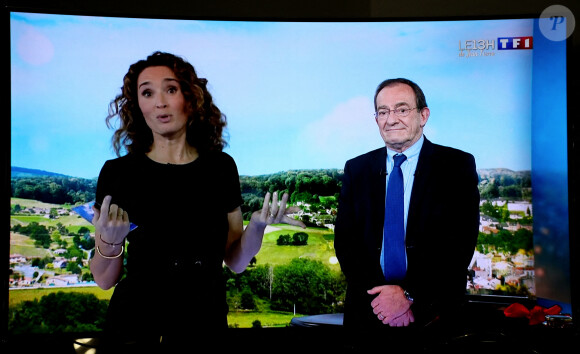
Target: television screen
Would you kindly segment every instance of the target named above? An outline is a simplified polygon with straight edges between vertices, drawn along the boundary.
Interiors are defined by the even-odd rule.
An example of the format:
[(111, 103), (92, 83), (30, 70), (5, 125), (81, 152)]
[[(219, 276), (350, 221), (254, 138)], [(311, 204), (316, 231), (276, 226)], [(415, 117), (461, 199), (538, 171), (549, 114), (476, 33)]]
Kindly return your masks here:
[[(293, 317), (342, 312), (345, 284), (333, 250), (333, 229), (344, 164), (349, 159), (384, 145), (374, 119), (373, 97), (376, 86), (386, 78), (405, 77), (421, 85), (432, 113), (424, 133), (434, 143), (455, 147), (474, 154), (480, 179), (481, 207), (480, 234), (470, 267), (466, 291), (474, 300), (545, 299), (567, 306), (571, 305), (568, 208), (566, 41), (545, 38), (537, 18), (400, 21), (265, 21), (133, 18), (10, 12), (11, 137), (10, 264), (8, 329), (11, 334), (80, 332), (101, 332), (107, 303), (112, 293), (96, 287), (87, 264), (94, 245), (94, 227), (71, 209), (94, 200), (97, 175), (105, 161), (116, 157), (111, 148), (112, 131), (105, 126), (109, 103), (118, 94), (129, 65), (156, 51), (170, 52), (191, 61), (200, 76), (206, 78), (216, 104), (227, 117), (227, 151), (237, 163), (244, 201), (244, 217), (258, 208), (266, 191), (287, 191), (301, 211), (294, 216), (307, 224), (305, 231), (285, 225), (268, 226), (262, 248), (245, 272), (236, 275), (224, 268), (230, 309), (228, 320), (230, 327), (286, 327)], [(320, 282), (326, 293), (311, 294), (301, 279)], [(447, 218), (433, 228), (453, 228), (454, 211), (449, 209)], [(41, 317), (49, 307), (61, 309), (62, 316)], [(65, 312), (77, 303), (75, 316)], [(297, 290), (292, 295), (283, 289), (290, 286)], [(183, 291), (190, 287), (183, 278)], [(438, 276), (434, 268), (427, 276)]]

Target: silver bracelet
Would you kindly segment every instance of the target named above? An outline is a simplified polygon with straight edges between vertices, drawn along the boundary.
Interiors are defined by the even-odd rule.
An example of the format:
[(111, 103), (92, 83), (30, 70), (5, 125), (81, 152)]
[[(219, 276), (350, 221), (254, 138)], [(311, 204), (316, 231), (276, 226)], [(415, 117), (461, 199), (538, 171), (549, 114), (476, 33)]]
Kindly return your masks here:
[(103, 255), (101, 251), (100, 250), (99, 246), (97, 244), (96, 249), (98, 254), (102, 257), (106, 259), (114, 259), (118, 258), (123, 254), (124, 250), (124, 246), (121, 246), (121, 250), (119, 254), (114, 256), (107, 256)]

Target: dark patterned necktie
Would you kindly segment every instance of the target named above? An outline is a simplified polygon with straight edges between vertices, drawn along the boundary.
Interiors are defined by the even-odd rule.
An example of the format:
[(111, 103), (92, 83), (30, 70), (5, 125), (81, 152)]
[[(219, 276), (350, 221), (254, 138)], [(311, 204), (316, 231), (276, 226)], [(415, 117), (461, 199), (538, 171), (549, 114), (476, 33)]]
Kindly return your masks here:
[(404, 224), (404, 188), (402, 171), (400, 166), (406, 159), (405, 155), (401, 154), (394, 156), (394, 167), (389, 177), (388, 181), (385, 208), (384, 231), (384, 269), (385, 279), (389, 282), (395, 282), (401, 280), (405, 277), (406, 270)]

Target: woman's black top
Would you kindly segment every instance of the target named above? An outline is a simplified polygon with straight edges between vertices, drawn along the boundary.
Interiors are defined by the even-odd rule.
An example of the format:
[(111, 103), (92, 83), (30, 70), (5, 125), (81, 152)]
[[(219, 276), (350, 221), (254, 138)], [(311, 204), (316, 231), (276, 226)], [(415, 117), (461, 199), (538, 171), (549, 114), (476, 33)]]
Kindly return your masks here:
[(243, 203), (236, 163), (227, 153), (213, 152), (201, 155), (191, 163), (180, 165), (156, 163), (144, 154), (131, 154), (105, 162), (99, 176), (95, 201), (101, 204), (105, 195), (112, 195), (112, 202), (128, 212), (130, 221), (138, 226), (127, 236), (127, 255), (123, 279), (117, 284), (110, 302), (106, 329), (111, 333), (119, 335), (165, 335), (177, 333), (191, 333), (197, 329), (227, 328), (227, 309), (223, 271), (223, 262), (228, 231), (227, 214)]

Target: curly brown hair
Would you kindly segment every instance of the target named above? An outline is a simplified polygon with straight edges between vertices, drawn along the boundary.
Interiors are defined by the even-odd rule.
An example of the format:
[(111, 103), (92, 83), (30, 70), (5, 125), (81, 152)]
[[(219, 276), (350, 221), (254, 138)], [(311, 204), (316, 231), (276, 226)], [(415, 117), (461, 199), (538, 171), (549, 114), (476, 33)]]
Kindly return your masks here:
[(221, 151), (227, 144), (223, 136), (226, 120), (226, 116), (216, 107), (206, 86), (207, 80), (203, 78), (199, 78), (193, 66), (182, 58), (172, 54), (157, 51), (146, 58), (131, 65), (123, 80), (122, 92), (110, 103), (109, 114), (106, 118), (107, 127), (113, 128), (112, 119), (118, 115), (121, 124), (112, 137), (112, 144), (117, 156), (121, 156), (121, 151), (125, 150), (129, 153), (145, 153), (150, 151), (153, 141), (153, 135), (144, 118), (138, 103), (137, 79), (144, 69), (154, 66), (164, 66), (170, 68), (174, 73), (179, 81), (186, 104), (185, 110), (188, 117), (188, 123), (186, 135), (187, 143), (196, 148), (199, 154), (209, 151)]

